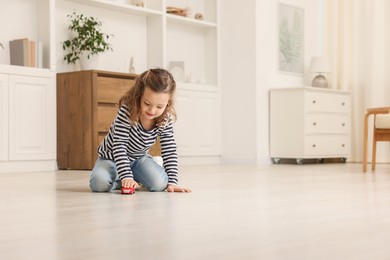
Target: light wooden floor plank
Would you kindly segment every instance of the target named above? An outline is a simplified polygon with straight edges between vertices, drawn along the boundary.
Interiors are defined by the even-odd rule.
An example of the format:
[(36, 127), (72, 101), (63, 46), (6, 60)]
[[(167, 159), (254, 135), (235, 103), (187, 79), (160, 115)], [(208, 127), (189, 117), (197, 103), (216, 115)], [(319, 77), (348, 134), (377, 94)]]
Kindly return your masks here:
[(135, 195), (127, 196), (120, 195), (118, 191), (111, 193), (91, 193), (88, 187), (89, 171), (67, 171), (32, 173), (0, 173), (0, 259), (201, 259), (390, 259), (388, 244), (390, 237), (390, 165), (378, 164), (376, 173), (362, 173), (360, 164), (333, 164), (247, 166), (233, 165), (181, 166), (181, 184), (194, 190), (189, 194), (154, 193), (138, 191)]

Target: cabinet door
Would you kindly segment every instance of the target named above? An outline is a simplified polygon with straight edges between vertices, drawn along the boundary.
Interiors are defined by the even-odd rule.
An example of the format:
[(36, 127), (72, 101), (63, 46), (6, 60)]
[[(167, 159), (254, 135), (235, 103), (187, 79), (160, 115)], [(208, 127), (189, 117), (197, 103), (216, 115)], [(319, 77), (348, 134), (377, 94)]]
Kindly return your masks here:
[(10, 76), (9, 81), (9, 160), (24, 160), (55, 159), (55, 155), (53, 145), (55, 126), (53, 118), (54, 110), (53, 99), (53, 91), (51, 87), (51, 79), (47, 78), (23, 76)]
[(8, 160), (8, 75), (2, 74), (0, 74), (0, 161), (4, 160)]
[(220, 135), (221, 131), (220, 127), (221, 123), (221, 118), (220, 107), (221, 107), (219, 95), (218, 93), (210, 92), (199, 92), (196, 96), (195, 103), (196, 103), (194, 111), (196, 112), (196, 122), (197, 122), (195, 130), (196, 130), (196, 137), (193, 137), (196, 139), (197, 149), (199, 155), (220, 155)]
[(196, 134), (194, 129), (196, 125), (193, 113), (194, 115), (195, 105), (193, 96), (190, 91), (184, 91), (178, 90), (176, 98), (176, 103), (175, 107), (177, 114), (177, 120), (174, 126), (175, 136), (176, 144), (177, 142), (178, 155), (182, 156), (191, 155), (193, 152), (195, 141), (192, 137)]
[(175, 125), (175, 135), (178, 148), (178, 154), (184, 156), (198, 156), (219, 155), (220, 153), (220, 109), (220, 100), (218, 92), (204, 92), (188, 90), (179, 90), (177, 94), (176, 103), (176, 108), (178, 115), (178, 120)]

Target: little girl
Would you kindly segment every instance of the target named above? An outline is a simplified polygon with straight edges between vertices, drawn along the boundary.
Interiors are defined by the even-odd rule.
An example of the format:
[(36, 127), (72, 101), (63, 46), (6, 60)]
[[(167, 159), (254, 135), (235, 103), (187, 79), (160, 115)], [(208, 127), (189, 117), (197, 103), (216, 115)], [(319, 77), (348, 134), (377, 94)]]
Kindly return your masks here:
[[(173, 97), (176, 88), (176, 84), (171, 74), (163, 69), (151, 69), (138, 76), (134, 86), (119, 100), (120, 107), (116, 117), (108, 133), (98, 148), (99, 157), (95, 164), (90, 177), (90, 189), (95, 192), (106, 192), (123, 187), (137, 188), (141, 184), (150, 191), (191, 192), (190, 189), (178, 186), (178, 163), (176, 149), (176, 145), (173, 134), (173, 123), (176, 117), (173, 105)], [(155, 143), (158, 136), (160, 137), (161, 149), (163, 161), (163, 167), (157, 164), (147, 152), (151, 146)]]

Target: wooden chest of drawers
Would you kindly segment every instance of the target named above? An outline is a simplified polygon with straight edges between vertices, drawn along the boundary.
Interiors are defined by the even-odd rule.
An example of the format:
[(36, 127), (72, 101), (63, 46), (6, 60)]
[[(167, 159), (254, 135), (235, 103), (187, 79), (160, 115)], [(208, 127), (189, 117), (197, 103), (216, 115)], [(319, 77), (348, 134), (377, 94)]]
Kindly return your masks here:
[(276, 89), (270, 91), (270, 156), (276, 163), (282, 158), (295, 158), (299, 164), (303, 159), (316, 158), (320, 159), (327, 158), (343, 158), (344, 160), (350, 156), (351, 120), (351, 101), (349, 92), (308, 87), (302, 88)]
[[(116, 116), (119, 100), (134, 84), (137, 75), (104, 71), (92, 70), (87, 71), (82, 71), (57, 74), (57, 161), (59, 169), (92, 169), (97, 157), (97, 147), (108, 132), (112, 122)], [(158, 153), (159, 147), (155, 145), (153, 153)]]

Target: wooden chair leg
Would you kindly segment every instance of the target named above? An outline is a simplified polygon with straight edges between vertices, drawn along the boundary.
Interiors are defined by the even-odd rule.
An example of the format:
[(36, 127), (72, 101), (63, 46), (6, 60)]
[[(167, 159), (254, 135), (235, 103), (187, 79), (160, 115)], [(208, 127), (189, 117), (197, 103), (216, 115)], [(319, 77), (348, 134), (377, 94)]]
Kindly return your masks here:
[(364, 139), (363, 156), (363, 172), (366, 172), (367, 170), (367, 155), (368, 137), (368, 120), (369, 114), (366, 114), (364, 120)]
[(377, 142), (375, 130), (374, 131), (373, 139), (372, 154), (372, 171), (375, 171), (376, 165), (376, 148)]

